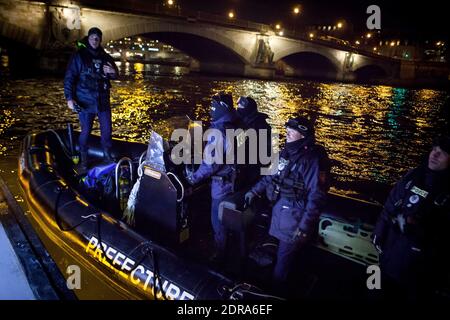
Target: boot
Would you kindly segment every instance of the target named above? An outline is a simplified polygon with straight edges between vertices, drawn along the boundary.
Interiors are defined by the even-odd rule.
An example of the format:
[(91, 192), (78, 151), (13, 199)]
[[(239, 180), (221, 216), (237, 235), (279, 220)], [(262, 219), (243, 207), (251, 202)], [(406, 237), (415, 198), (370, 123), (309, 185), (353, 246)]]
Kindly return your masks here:
[(110, 149), (106, 148), (105, 148), (103, 152), (103, 159), (108, 162), (115, 162), (114, 159), (111, 154)]
[(80, 155), (80, 169), (83, 171), (87, 171), (88, 167), (88, 153), (86, 152), (81, 152)]

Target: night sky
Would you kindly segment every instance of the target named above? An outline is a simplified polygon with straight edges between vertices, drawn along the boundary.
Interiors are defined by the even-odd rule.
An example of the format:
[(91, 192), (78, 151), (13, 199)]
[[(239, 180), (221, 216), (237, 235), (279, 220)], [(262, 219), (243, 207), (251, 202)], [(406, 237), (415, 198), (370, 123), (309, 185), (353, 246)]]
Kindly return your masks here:
[(420, 3), (412, 1), (378, 0), (364, 1), (345, 0), (341, 1), (310, 0), (298, 1), (274, 0), (177, 0), (182, 7), (220, 14), (224, 14), (231, 9), (235, 10), (237, 17), (263, 23), (274, 23), (278, 21), (292, 21), (292, 9), (295, 4), (301, 4), (304, 12), (299, 16), (304, 24), (330, 24), (340, 19), (347, 19), (353, 23), (355, 30), (363, 30), (368, 16), (366, 9), (370, 4), (380, 5), (382, 18), (382, 30), (391, 33), (396, 30), (403, 35), (424, 40), (425, 38), (446, 40), (449, 36), (448, 15), (444, 1), (424, 1)]

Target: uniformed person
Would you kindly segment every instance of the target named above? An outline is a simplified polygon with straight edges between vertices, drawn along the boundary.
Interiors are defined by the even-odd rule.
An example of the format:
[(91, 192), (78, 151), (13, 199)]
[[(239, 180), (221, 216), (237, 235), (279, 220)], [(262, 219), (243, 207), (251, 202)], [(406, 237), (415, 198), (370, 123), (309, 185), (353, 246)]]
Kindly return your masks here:
[(449, 251), (450, 241), (448, 229), (450, 225), (450, 178), (449, 173), (450, 155), (450, 136), (443, 136), (436, 140), (426, 162), (409, 172), (394, 186), (386, 202), (383, 210), (378, 220), (374, 234), (374, 243), (380, 254), (380, 268), (383, 275), (381, 286), (387, 296), (394, 296), (400, 298), (415, 299), (426, 296), (440, 287), (450, 284), (448, 280), (450, 267), (449, 260)]
[(236, 168), (234, 164), (226, 163), (225, 157), (232, 146), (226, 139), (226, 130), (231, 129), (235, 130), (237, 128), (236, 124), (235, 111), (232, 104), (233, 100), (230, 94), (221, 93), (213, 97), (210, 110), (211, 120), (211, 124), (210, 129), (218, 129), (221, 133), (220, 137), (209, 136), (205, 149), (212, 150), (212, 145), (222, 146), (222, 153), (225, 159), (220, 163), (210, 163), (204, 159), (197, 170), (193, 173), (188, 171), (186, 175), (187, 181), (193, 185), (205, 180), (211, 177), (211, 196), (212, 200), (211, 209), (211, 221), (214, 232), (214, 237), (216, 248), (216, 253), (214, 257), (215, 262), (222, 262), (224, 256), (226, 241), (226, 231), (223, 225), (219, 222), (218, 211), (220, 202), (227, 196), (234, 192), (234, 186), (236, 178)]
[(269, 233), (279, 240), (276, 264), (273, 273), (274, 286), (281, 286), (286, 283), (295, 255), (311, 238), (315, 232), (321, 210), (325, 204), (326, 198), (326, 186), (323, 171), (328, 158), (323, 147), (315, 144), (315, 137), (313, 125), (307, 118), (301, 116), (289, 120), (286, 124), (286, 144), (280, 155), (278, 171), (273, 175), (262, 178), (245, 196), (247, 203), (251, 203), (256, 196), (261, 197), (264, 193), (274, 203)]

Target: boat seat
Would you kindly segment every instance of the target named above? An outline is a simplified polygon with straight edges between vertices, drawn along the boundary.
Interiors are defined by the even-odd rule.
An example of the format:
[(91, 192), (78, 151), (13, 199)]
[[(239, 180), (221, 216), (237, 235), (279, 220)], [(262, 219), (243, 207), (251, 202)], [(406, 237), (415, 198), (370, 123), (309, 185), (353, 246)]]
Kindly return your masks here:
[(244, 203), (244, 192), (237, 192), (224, 199), (219, 205), (218, 215), (220, 221), (227, 231), (232, 232), (239, 238), (239, 253), (242, 259), (247, 256), (248, 246), (248, 230), (254, 220), (255, 215), (253, 210), (250, 208), (245, 208)]
[(174, 176), (174, 173), (167, 173), (156, 170), (144, 164), (135, 207), (135, 227), (137, 231), (146, 236), (152, 241), (156, 240), (165, 244), (176, 245), (185, 242), (189, 237), (189, 228), (186, 213), (182, 204), (182, 191), (180, 196), (170, 176)]

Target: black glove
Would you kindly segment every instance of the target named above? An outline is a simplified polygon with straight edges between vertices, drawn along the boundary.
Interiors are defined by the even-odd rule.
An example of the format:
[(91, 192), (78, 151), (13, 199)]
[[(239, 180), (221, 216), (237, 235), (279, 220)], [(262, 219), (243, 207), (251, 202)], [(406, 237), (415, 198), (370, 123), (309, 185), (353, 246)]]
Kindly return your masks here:
[(75, 112), (80, 113), (82, 110), (80, 106), (75, 102), (74, 103), (74, 108)]
[(246, 193), (244, 197), (245, 201), (245, 204), (248, 206), (250, 206), (252, 203), (254, 199), (257, 195), (252, 191), (250, 191)]
[(186, 167), (185, 166), (185, 170), (184, 172), (186, 181), (191, 185), (194, 185), (195, 183), (194, 176), (194, 172), (190, 170)]

